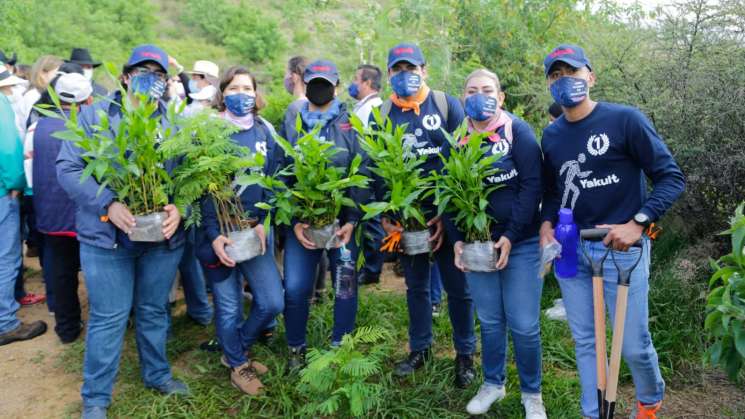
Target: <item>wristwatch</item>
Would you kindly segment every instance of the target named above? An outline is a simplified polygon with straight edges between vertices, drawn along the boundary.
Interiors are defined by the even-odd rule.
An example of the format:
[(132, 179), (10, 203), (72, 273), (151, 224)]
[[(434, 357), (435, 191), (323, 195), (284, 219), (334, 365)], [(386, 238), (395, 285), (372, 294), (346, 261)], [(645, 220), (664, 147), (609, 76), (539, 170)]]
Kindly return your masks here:
[(635, 223), (645, 228), (649, 227), (651, 223), (651, 220), (649, 216), (644, 213), (640, 212), (638, 212), (638, 213), (634, 215), (633, 220)]

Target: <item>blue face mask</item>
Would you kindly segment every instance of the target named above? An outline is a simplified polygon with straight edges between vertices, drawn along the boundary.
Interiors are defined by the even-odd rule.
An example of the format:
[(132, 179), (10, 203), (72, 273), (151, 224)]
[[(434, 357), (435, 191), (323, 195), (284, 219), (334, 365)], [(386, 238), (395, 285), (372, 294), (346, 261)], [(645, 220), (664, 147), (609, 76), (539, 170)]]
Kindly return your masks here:
[(233, 115), (241, 117), (246, 115), (254, 109), (255, 103), (255, 97), (244, 93), (240, 93), (229, 95), (224, 97), (224, 103), (228, 111), (230, 111)]
[(466, 98), (465, 103), (465, 112), (468, 117), (476, 121), (485, 121), (496, 115), (498, 106), (497, 98), (480, 93), (477, 93)]
[(407, 97), (412, 96), (418, 92), (422, 85), (422, 79), (420, 75), (407, 71), (403, 71), (391, 77), (391, 85), (395, 94), (400, 97)]
[(357, 84), (355, 83), (351, 83), (348, 87), (348, 93), (352, 98), (357, 99), (360, 92), (359, 93), (359, 88)]
[(192, 79), (191, 78), (188, 82), (188, 88), (190, 93), (196, 93), (200, 91), (201, 90), (197, 84), (197, 81)]
[(135, 75), (130, 80), (130, 90), (135, 93), (147, 95), (151, 98), (156, 100), (162, 97), (165, 91), (166, 83), (159, 77), (155, 74), (150, 72)]
[(586, 99), (588, 94), (588, 85), (586, 80), (573, 77), (566, 76), (558, 79), (550, 86), (550, 91), (556, 103), (566, 108), (571, 108), (576, 106)]

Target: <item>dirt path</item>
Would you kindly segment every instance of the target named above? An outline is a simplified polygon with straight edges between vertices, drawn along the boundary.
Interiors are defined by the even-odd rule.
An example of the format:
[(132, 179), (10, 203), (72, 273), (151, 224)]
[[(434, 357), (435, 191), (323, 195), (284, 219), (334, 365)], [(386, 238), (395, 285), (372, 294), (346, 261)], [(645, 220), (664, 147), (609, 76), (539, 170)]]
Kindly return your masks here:
[[(21, 320), (27, 322), (43, 319), (50, 327), (45, 334), (33, 340), (15, 343), (0, 347), (0, 414), (0, 418), (55, 418), (64, 417), (68, 411), (74, 411), (79, 403), (79, 392), (82, 379), (79, 374), (67, 373), (60, 362), (59, 356), (64, 350), (65, 346), (59, 340), (53, 330), (55, 319), (48, 314), (46, 303), (23, 307), (17, 312)], [(36, 274), (26, 279), (26, 288), (27, 292), (44, 293), (44, 286), (40, 275)], [(39, 272), (38, 259), (33, 258), (26, 261), (26, 265)], [(84, 298), (84, 286), (79, 289)]]

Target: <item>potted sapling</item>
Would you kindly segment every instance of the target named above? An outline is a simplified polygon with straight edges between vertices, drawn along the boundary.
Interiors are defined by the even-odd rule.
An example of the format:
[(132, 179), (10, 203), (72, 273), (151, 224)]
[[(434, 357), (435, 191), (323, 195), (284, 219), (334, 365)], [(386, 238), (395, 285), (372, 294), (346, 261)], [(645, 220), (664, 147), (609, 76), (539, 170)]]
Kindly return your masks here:
[[(64, 119), (67, 130), (56, 133), (55, 137), (72, 142), (81, 149), (86, 166), (81, 176), (81, 182), (93, 176), (100, 186), (98, 193), (108, 188), (116, 195), (118, 201), (125, 204), (135, 219), (135, 225), (128, 233), (129, 240), (137, 242), (159, 242), (165, 240), (162, 230), (167, 214), (162, 209), (169, 204), (173, 183), (167, 169), (173, 168), (176, 162), (164, 153), (159, 144), (175, 135), (177, 129), (171, 125), (178, 112), (174, 103), (163, 111), (159, 102), (151, 100), (145, 95), (138, 95), (138, 104), (134, 103), (120, 84), (121, 98), (121, 119), (115, 122), (106, 112), (100, 112), (99, 124), (91, 127), (85, 127), (79, 123), (79, 112), (74, 106), (68, 116), (63, 112), (39, 109), (44, 115)], [(50, 90), (50, 95), (56, 106), (60, 108), (59, 99), (54, 91)], [(118, 124), (118, 130), (108, 129), (113, 124)], [(110, 75), (116, 70), (111, 67), (109, 71)]]
[(358, 204), (347, 196), (346, 190), (352, 188), (366, 188), (369, 179), (359, 172), (363, 157), (356, 154), (347, 168), (336, 164), (337, 159), (345, 151), (318, 137), (319, 126), (309, 132), (302, 132), (295, 145), (278, 136), (274, 137), (285, 154), (285, 163), (283, 169), (271, 176), (247, 176), (240, 182), (249, 183), (257, 183), (271, 191), (268, 201), (256, 205), (266, 210), (272, 210), (277, 224), (291, 225), (296, 221), (310, 225), (305, 231), (306, 237), (319, 249), (330, 249), (338, 244), (336, 234), (340, 227), (338, 218), (343, 207), (354, 207)]
[(434, 184), (432, 175), (425, 173), (422, 166), (426, 161), (426, 156), (417, 154), (413, 148), (414, 143), (409, 135), (405, 133), (405, 125), (394, 128), (390, 120), (384, 121), (376, 108), (373, 113), (377, 123), (365, 127), (358, 118), (353, 117), (351, 123), (359, 134), (361, 146), (368, 155), (372, 163), (369, 168), (375, 177), (376, 185), (375, 201), (361, 206), (365, 213), (364, 220), (382, 216), (396, 221), (404, 231), (389, 244), (383, 247), (393, 251), (397, 245), (405, 255), (416, 255), (430, 252), (430, 232), (427, 226), (426, 204), (434, 194)]
[(175, 202), (181, 213), (187, 214), (185, 226), (202, 224), (202, 215), (201, 208), (205, 207), (214, 212), (219, 232), (233, 243), (224, 247), (228, 256), (237, 263), (249, 260), (265, 252), (260, 238), (254, 229), (263, 211), (253, 208), (244, 208), (241, 199), (242, 186), (235, 181), (245, 173), (261, 172), (265, 161), (264, 156), (258, 153), (252, 153), (248, 148), (238, 145), (230, 136), (239, 130), (235, 125), (221, 118), (217, 118), (210, 112), (201, 112), (191, 117), (180, 120), (180, 132), (161, 146), (166, 154), (181, 155), (182, 161), (173, 173)]
[(473, 134), (466, 136), (466, 125), (464, 124), (451, 135), (446, 134), (451, 147), (447, 157), (441, 155), (444, 165), (442, 171), (435, 176), (436, 191), (435, 198), (439, 213), (459, 231), (464, 233), (465, 239), (460, 256), (461, 265), (467, 270), (478, 272), (494, 272), (497, 268), (498, 254), (491, 236), (491, 226), (495, 221), (488, 213), (489, 195), (501, 185), (486, 186), (485, 179), (496, 174), (500, 170), (493, 166), (502, 156), (490, 153), (490, 147), (482, 143), (486, 134)]

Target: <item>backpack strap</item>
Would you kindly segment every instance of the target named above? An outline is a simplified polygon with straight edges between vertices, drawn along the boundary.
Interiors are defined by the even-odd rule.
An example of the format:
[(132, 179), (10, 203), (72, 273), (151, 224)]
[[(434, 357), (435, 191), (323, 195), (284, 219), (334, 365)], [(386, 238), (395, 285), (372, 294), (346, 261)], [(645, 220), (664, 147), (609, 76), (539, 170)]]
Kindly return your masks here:
[(449, 107), (447, 99), (447, 95), (443, 92), (438, 90), (432, 90), (433, 98), (438, 111), (443, 117), (443, 123), (444, 121), (446, 126), (447, 124), (449, 113)]

